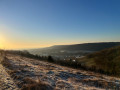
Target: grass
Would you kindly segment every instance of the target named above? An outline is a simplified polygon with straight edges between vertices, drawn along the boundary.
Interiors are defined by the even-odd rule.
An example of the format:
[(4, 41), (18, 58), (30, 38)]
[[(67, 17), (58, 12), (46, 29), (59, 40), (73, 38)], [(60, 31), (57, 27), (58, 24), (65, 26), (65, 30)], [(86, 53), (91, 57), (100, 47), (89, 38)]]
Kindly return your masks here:
[[(27, 77), (23, 78), (23, 79), (21, 83), (22, 83), (21, 87), (22, 86), (21, 90), (53, 90), (53, 88), (49, 85), (40, 81), (41, 80), (36, 81), (28, 77)], [(8, 75), (9, 73), (11, 77), (15, 79), (13, 80), (21, 79), (21, 76), (20, 75), (16, 75), (16, 74), (18, 71), (17, 70), (12, 68), (12, 66), (7, 58), (5, 56), (4, 61), (3, 59), (1, 63), (7, 68), (8, 68), (7, 73), (8, 71)], [(19, 85), (19, 84), (18, 83), (18, 85)]]
[(53, 88), (49, 85), (45, 83), (43, 83), (39, 80), (38, 82), (33, 80), (29, 78), (26, 78), (23, 80), (25, 84), (23, 86), (21, 90), (53, 90)]
[(103, 50), (102, 51), (91, 54), (81, 59), (84, 60), (84, 65), (85, 63), (86, 67), (91, 68), (94, 66), (94, 71), (99, 71), (104, 73), (105, 74), (112, 75), (116, 76), (114, 75), (120, 76), (120, 46), (116, 46), (118, 47), (115, 47)]
[[(25, 67), (22, 68), (18, 71), (17, 70), (16, 68), (12, 68), (11, 67), (14, 65), (11, 65), (10, 60), (6, 58), (4, 58), (4, 60), (2, 62), (3, 65), (9, 68), (10, 68), (11, 68), (10, 71), (9, 72), (7, 71), (11, 76), (13, 79), (14, 77), (14, 80), (18, 81), (18, 83), (16, 82), (15, 82), (18, 86), (19, 84), (20, 83), (21, 86), (19, 87), (23, 90), (53, 90), (53, 89), (49, 84), (39, 81), (41, 80), (36, 81), (31, 78), (28, 76), (22, 77), (21, 79), (22, 74), (18, 75), (17, 73), (16, 75), (16, 72), (21, 72), (22, 70), (23, 74), (25, 72), (23, 68)], [(71, 81), (80, 82), (78, 83), (83, 82), (84, 84), (87, 83), (87, 85), (92, 86), (96, 85), (97, 83), (97, 87), (101, 87), (105, 88), (108, 87), (109, 89), (108, 83), (110, 82), (105, 82), (97, 80), (91, 80), (87, 79), (79, 80), (72, 78)], [(82, 62), (84, 62), (88, 68), (88, 64), (89, 66), (89, 67), (97, 63), (94, 62), (94, 57), (97, 56), (93, 54), (91, 55), (86, 57), (82, 59)], [(68, 62), (63, 62), (62, 64), (66, 65), (66, 67), (69, 63), (69, 67), (70, 66), (74, 65), (72, 66), (76, 65), (74, 64), (78, 65), (80, 64), (70, 62), (70, 64), (68, 60)], [(64, 88), (65, 83), (61, 81), (62, 82), (58, 81), (60, 82), (57, 82), (58, 87)], [(51, 67), (51, 69), (48, 64), (48, 67), (44, 66), (46, 67), (42, 69), (48, 70), (52, 70), (55, 68)], [(27, 65), (28, 64), (24, 65), (27, 66)], [(20, 82), (19, 81), (18, 78), (19, 80), (20, 78)], [(80, 63), (79, 61), (78, 63)], [(110, 88), (112, 88), (111, 86)], [(92, 83), (94, 84), (91, 84)]]

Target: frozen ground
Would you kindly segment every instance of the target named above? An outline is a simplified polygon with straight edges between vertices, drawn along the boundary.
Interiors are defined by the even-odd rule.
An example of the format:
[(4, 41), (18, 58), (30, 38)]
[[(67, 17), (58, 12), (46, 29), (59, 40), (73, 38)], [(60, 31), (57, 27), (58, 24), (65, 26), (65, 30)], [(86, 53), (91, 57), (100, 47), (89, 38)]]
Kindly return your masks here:
[(12, 79), (5, 70), (3, 66), (0, 64), (0, 90), (18, 90), (17, 86), (15, 84)]
[[(52, 87), (57, 90), (96, 90), (115, 89), (120, 90), (120, 79), (108, 76), (98, 74), (91, 72), (80, 70), (78, 70), (61, 66), (46, 62), (42, 61), (40, 61), (33, 59), (23, 57), (9, 54), (10, 55), (7, 55), (8, 61), (10, 65), (6, 68), (6, 70), (8, 73), (12, 72), (11, 76), (14, 80), (14, 81), (18, 86), (20, 88), (25, 84), (24, 79), (26, 78), (30, 78), (36, 81), (41, 80), (43, 82), (47, 83)], [(7, 77), (6, 75), (5, 77)]]

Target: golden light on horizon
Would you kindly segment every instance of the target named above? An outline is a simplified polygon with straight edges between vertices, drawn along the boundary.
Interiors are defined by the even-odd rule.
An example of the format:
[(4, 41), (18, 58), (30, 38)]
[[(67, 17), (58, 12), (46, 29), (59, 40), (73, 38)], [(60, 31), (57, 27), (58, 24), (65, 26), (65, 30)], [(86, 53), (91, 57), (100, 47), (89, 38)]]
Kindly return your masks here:
[(4, 48), (4, 44), (5, 40), (3, 36), (4, 35), (0, 35), (0, 49), (3, 49)]
[(37, 43), (30, 43), (26, 41), (27, 42), (24, 41), (14, 40), (4, 36), (5, 35), (0, 35), (0, 49), (26, 49), (35, 48), (39, 48), (51, 46), (49, 43), (49, 45), (47, 44), (48, 45)]
[[(44, 39), (46, 40), (39, 38), (41, 39), (36, 38), (32, 39), (28, 37), (23, 37), (25, 38), (18, 36), (14, 36), (11, 34), (7, 32), (0, 32), (0, 49), (25, 49), (40, 48), (49, 47), (55, 45), (64, 45), (75, 44), (76, 43), (77, 45), (77, 42), (73, 41), (74, 40), (70, 41), (72, 40), (66, 40), (68, 41), (61, 39), (63, 40), (58, 41), (57, 39), (54, 39), (54, 42), (52, 39), (52, 41), (49, 39)], [(67, 43), (70, 42), (72, 43)]]
[(9, 40), (5, 35), (1, 34), (0, 35), (0, 49), (11, 49), (9, 47), (10, 45)]

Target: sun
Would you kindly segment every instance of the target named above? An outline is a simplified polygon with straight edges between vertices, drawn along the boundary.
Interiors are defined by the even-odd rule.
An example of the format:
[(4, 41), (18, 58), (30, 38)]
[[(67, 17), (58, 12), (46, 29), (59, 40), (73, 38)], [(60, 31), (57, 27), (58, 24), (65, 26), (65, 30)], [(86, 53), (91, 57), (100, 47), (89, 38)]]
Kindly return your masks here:
[(1, 50), (3, 46), (2, 46), (0, 42), (0, 48)]
[(1, 40), (0, 41), (0, 49), (3, 49), (4, 46)]
[(0, 49), (3, 49), (4, 47), (5, 39), (1, 34), (0, 36)]

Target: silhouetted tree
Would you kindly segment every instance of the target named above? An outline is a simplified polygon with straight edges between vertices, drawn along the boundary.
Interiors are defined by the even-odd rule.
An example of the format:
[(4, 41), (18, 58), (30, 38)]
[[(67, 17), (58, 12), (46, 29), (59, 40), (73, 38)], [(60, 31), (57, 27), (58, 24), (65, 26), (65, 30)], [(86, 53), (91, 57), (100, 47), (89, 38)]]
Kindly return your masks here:
[(52, 56), (48, 56), (48, 61), (50, 62), (54, 62), (54, 58), (53, 60)]

